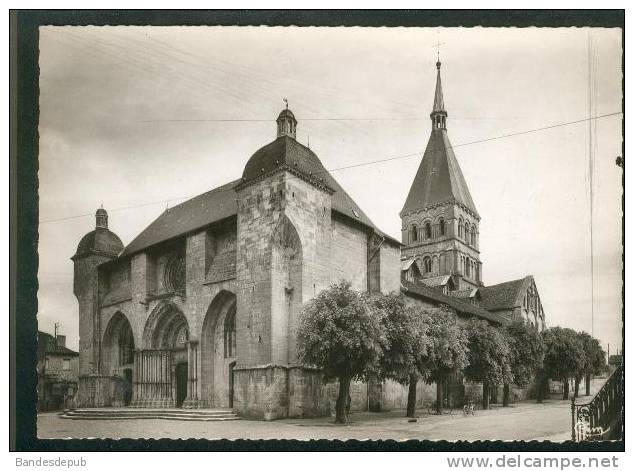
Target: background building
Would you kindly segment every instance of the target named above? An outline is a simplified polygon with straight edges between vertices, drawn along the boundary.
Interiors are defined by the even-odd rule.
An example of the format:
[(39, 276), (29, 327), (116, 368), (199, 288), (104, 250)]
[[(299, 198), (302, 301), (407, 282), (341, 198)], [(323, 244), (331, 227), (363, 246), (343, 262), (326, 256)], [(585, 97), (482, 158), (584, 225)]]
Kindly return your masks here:
[(79, 371), (79, 353), (65, 347), (66, 336), (62, 335), (54, 336), (38, 330), (37, 368), (38, 380), (38, 411), (58, 410), (74, 405), (74, 397), (77, 390)]

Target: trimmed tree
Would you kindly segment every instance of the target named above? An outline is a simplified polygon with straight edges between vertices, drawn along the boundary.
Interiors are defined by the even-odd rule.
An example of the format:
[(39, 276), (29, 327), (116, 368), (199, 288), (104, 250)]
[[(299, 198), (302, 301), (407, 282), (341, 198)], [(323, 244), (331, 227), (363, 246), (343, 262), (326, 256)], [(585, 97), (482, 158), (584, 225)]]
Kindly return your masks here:
[(426, 379), (429, 384), (436, 382), (436, 413), (441, 414), (443, 402), (442, 391), (442, 386), (452, 374), (465, 368), (467, 364), (468, 348), (468, 340), (465, 330), (457, 321), (456, 313), (446, 307), (427, 309), (429, 326), (427, 330), (427, 334), (431, 342), (431, 349), (427, 365), (419, 364), (419, 372), (424, 368), (429, 372)]
[(421, 372), (418, 366), (423, 366), (428, 360), (430, 348), (430, 341), (427, 335), (427, 313), (422, 309), (406, 306), (404, 298), (402, 294), (393, 293), (385, 295), (377, 295), (372, 298), (375, 308), (382, 313), (381, 317), (386, 338), (385, 349), (380, 361), (380, 376), (385, 379), (390, 379), (404, 385), (408, 385), (407, 417), (415, 417), (416, 397), (418, 380), (425, 371)]
[(503, 329), (492, 326), (484, 320), (476, 319), (470, 319), (466, 325), (469, 352), (468, 357), (468, 365), (465, 369), (465, 377), (471, 381), (483, 383), (483, 391), (482, 405), (483, 409), (489, 409), (490, 386), (509, 383), (513, 380), (511, 369), (511, 352)]
[(584, 351), (584, 361), (582, 370), (575, 379), (575, 397), (578, 397), (579, 384), (582, 377), (585, 376), (585, 395), (590, 395), (590, 385), (591, 377), (600, 373), (606, 366), (605, 351), (602, 349), (599, 341), (586, 332), (580, 332), (578, 336)]
[(583, 370), (585, 356), (582, 344), (577, 333), (573, 330), (568, 328), (553, 327), (546, 330), (543, 334), (545, 350), (544, 363), (544, 369), (547, 377), (559, 381), (563, 382), (563, 399), (568, 399), (569, 395), (569, 381), (577, 376), (579, 371)]
[(297, 336), (299, 361), (303, 364), (320, 368), (327, 380), (338, 379), (339, 389), (336, 405), (336, 423), (348, 423), (347, 405), (351, 380), (366, 379), (369, 375), (378, 371), (378, 364), (386, 342), (379, 310), (375, 309), (366, 295), (352, 290), (349, 282), (342, 281), (323, 291), (306, 304), (300, 317)]
[[(510, 363), (513, 383), (521, 387), (528, 385), (535, 376), (543, 367), (544, 351), (544, 345), (542, 337), (536, 327), (525, 322), (512, 322), (505, 327), (506, 337), (510, 350)], [(508, 407), (510, 400), (510, 383), (504, 383), (503, 406)], [(541, 383), (538, 378), (537, 387), (542, 388)]]

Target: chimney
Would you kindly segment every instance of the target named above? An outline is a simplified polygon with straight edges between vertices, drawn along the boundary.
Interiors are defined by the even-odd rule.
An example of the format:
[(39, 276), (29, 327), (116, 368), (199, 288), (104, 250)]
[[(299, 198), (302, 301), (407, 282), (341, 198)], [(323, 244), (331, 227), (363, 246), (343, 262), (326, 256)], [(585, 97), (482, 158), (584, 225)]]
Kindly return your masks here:
[(66, 336), (64, 335), (57, 335), (56, 342), (57, 346), (64, 347), (66, 346)]

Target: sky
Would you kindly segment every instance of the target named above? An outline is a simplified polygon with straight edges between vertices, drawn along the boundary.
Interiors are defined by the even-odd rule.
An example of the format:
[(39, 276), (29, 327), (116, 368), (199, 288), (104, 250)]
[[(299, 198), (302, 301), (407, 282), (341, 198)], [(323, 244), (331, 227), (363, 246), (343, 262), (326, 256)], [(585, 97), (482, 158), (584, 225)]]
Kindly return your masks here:
[[(483, 282), (487, 285), (534, 275), (549, 326), (559, 325), (593, 333), (612, 354), (621, 346), (621, 232), (621, 168), (613, 163), (621, 151), (621, 102), (621, 31), (617, 29), (557, 28), (413, 28), (183, 27), (40, 27), (39, 204), (39, 329), (51, 332), (56, 321), (72, 349), (78, 346), (78, 304), (72, 292), (73, 265), (70, 259), (83, 235), (94, 228), (94, 213), (101, 204), (109, 213), (109, 227), (127, 244), (167, 207), (240, 177), (250, 155), (276, 137), (275, 119), (287, 100), (298, 121), (297, 140), (308, 145), (378, 227), (400, 240), (399, 216), (429, 137), (439, 41), (448, 134), (481, 218), (480, 243)], [(521, 132), (545, 127), (549, 129), (517, 135)], [(575, 124), (550, 126), (583, 120)]]

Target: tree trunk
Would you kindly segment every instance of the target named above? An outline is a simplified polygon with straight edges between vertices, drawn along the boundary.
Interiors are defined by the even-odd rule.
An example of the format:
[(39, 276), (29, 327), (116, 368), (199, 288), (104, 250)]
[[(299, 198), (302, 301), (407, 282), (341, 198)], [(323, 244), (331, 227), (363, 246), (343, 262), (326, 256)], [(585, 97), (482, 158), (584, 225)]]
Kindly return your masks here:
[(443, 396), (443, 387), (444, 379), (439, 379), (436, 383), (437, 388), (436, 389), (436, 413), (438, 414), (442, 414)]
[(351, 404), (351, 396), (349, 390), (348, 393), (346, 401), (346, 414), (348, 418), (350, 414)]
[(339, 388), (338, 397), (336, 403), (336, 412), (335, 423), (345, 424), (348, 422), (347, 407), (349, 392), (350, 383), (351, 379), (348, 377), (339, 377)]
[(586, 390), (585, 395), (587, 396), (591, 395), (591, 375), (589, 374), (588, 373), (585, 377), (585, 388)]
[(566, 400), (569, 398), (569, 383), (568, 379), (565, 379), (563, 382), (563, 399)]
[(503, 389), (503, 407), (509, 407), (510, 399), (510, 385), (507, 383), (505, 383)]
[(482, 406), (484, 410), (490, 409), (489, 408), (489, 403), (490, 395), (489, 384), (487, 380), (484, 380), (482, 383), (483, 387)]
[(579, 377), (575, 377), (574, 382), (574, 398), (576, 399), (579, 395), (579, 387), (581, 378)]
[(417, 376), (412, 374), (409, 378), (409, 386), (407, 407), (407, 411), (406, 416), (409, 417), (415, 417), (416, 407), (417, 385), (418, 380)]
[(543, 403), (544, 398), (545, 394), (545, 385), (546, 381), (545, 375), (543, 371), (538, 371), (536, 375), (536, 389), (537, 403)]

